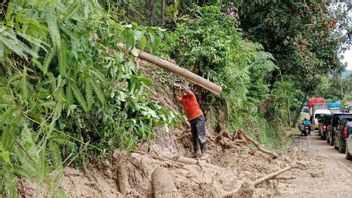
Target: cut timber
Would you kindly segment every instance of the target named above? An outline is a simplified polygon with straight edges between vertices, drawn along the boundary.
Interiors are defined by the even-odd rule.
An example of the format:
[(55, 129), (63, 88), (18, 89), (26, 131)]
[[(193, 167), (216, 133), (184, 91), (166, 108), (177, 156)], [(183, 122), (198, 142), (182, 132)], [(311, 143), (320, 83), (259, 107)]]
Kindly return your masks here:
[(246, 181), (240, 186), (241, 187), (233, 192), (228, 193), (222, 196), (224, 198), (252, 198), (254, 193), (255, 186), (266, 181), (274, 178), (280, 174), (286, 171), (296, 167), (297, 166), (289, 166), (280, 170), (265, 176), (253, 182), (248, 182)]
[[(212, 92), (217, 95), (221, 95), (220, 94), (222, 90), (222, 87), (204, 78), (176, 65), (176, 64), (170, 62), (162, 59), (158, 57), (142, 51), (141, 50), (137, 50), (138, 58), (139, 58), (146, 61), (156, 65), (162, 68), (170, 71), (178, 75), (183, 77), (189, 81), (200, 86), (209, 91)], [(120, 43), (119, 42), (118, 47), (127, 51), (129, 51), (128, 50), (124, 44)]]
[(173, 181), (173, 179), (166, 168), (160, 167), (159, 167), (155, 169), (152, 174), (152, 183), (153, 187), (154, 195), (155, 198), (181, 198), (181, 196), (177, 191), (176, 187)]
[(273, 178), (284, 172), (293, 168), (293, 166), (289, 166), (287, 167), (286, 167), (276, 172), (270, 174), (257, 180), (253, 182), (254, 187), (255, 186), (263, 182)]

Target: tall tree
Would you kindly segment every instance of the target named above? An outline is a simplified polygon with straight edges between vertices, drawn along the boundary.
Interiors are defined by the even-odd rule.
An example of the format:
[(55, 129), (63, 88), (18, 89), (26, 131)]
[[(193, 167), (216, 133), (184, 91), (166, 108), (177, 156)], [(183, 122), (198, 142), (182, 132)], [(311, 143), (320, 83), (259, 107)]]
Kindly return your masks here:
[(331, 32), (336, 24), (336, 20), (332, 18), (329, 12), (327, 3), (319, 3), (315, 1), (297, 2), (290, 1), (275, 3), (270, 1), (264, 2), (258, 1), (254, 1), (250, 3), (243, 3), (240, 7), (242, 15), (241, 18), (241, 24), (247, 35), (251, 39), (261, 43), (267, 51), (274, 55), (278, 69), (273, 72), (270, 78), (270, 82), (272, 85), (277, 81), (281, 79), (283, 75), (287, 75), (294, 76), (297, 80), (297, 87), (307, 92), (313, 89), (319, 81), (320, 74), (325, 74), (332, 69), (337, 68), (339, 64), (336, 48), (338, 44), (337, 39)]

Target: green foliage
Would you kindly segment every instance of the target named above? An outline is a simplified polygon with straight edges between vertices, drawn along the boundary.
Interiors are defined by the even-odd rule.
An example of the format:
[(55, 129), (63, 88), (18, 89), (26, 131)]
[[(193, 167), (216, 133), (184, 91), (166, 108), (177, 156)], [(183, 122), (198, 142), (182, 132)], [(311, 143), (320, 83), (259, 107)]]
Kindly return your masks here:
[(337, 19), (331, 16), (329, 12), (327, 3), (314, 1), (298, 2), (289, 1), (276, 3), (272, 1), (264, 2), (257, 2), (245, 3), (241, 1), (242, 2), (238, 2), (239, 9), (244, 13), (241, 17), (241, 24), (249, 38), (255, 40), (263, 45), (265, 50), (273, 54), (278, 71), (273, 72), (271, 79), (271, 85), (278, 81), (286, 76), (294, 77), (296, 87), (308, 94), (313, 92), (319, 82), (321, 75), (325, 75), (333, 69), (339, 67), (339, 63), (337, 57), (337, 52), (338, 38), (331, 32), (336, 25)]
[(321, 83), (319, 84), (315, 93), (315, 95), (317, 95), (325, 98), (329, 101), (331, 102), (335, 102), (341, 100), (348, 100), (352, 97), (350, 95), (352, 92), (352, 75), (347, 76), (345, 77), (341, 76), (341, 72), (336, 72), (331, 75), (331, 78), (326, 77), (322, 79)]
[[(179, 36), (180, 40), (175, 47), (177, 50), (180, 64), (185, 66), (202, 76), (223, 86), (224, 90), (221, 97), (216, 97), (200, 89), (201, 100), (205, 109), (210, 112), (210, 115), (216, 116), (214, 123), (220, 123), (232, 129), (245, 126), (247, 120), (257, 113), (259, 103), (267, 97), (269, 92), (266, 82), (266, 77), (275, 67), (270, 54), (263, 51), (261, 45), (244, 40), (239, 30), (235, 26), (235, 21), (223, 15), (217, 6), (201, 7), (193, 11), (194, 15), (188, 17), (177, 27), (176, 31)], [(210, 116), (206, 116), (208, 120), (213, 120)], [(226, 114), (221, 118), (222, 113)]]
[(63, 166), (80, 162), (84, 159), (97, 159), (104, 157), (117, 147), (131, 150), (135, 148), (137, 141), (147, 141), (153, 137), (152, 129), (156, 126), (169, 126), (176, 123), (175, 115), (149, 99), (149, 90), (145, 88), (153, 84), (148, 78), (144, 77), (135, 65), (135, 57), (127, 54), (117, 47), (117, 43), (124, 42), (131, 50), (135, 46), (148, 49), (157, 54), (165, 50), (160, 41), (168, 39), (162, 30), (155, 28), (144, 28), (135, 24), (125, 25), (118, 22), (95, 1), (83, 1), (79, 0), (69, 1), (31, 1), (15, 0), (9, 2), (5, 20), (1, 21), (0, 40), (0, 53), (1, 57), (0, 72), (0, 195), (6, 197), (15, 197), (17, 176), (36, 183), (50, 192), (49, 197), (57, 196)]

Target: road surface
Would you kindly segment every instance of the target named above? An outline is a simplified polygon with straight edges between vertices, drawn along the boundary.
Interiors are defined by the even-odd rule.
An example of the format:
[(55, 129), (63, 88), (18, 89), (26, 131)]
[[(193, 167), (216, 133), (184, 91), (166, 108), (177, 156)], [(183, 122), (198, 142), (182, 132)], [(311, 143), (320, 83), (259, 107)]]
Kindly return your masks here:
[(279, 184), (279, 193), (278, 197), (303, 197), (336, 198), (352, 198), (352, 161), (345, 160), (345, 154), (341, 154), (324, 140), (320, 139), (320, 137), (316, 132), (312, 132), (312, 136), (304, 137), (306, 136), (298, 136), (294, 141), (294, 147), (299, 150), (308, 152), (308, 156), (312, 158), (312, 162), (307, 170), (292, 172), (287, 176), (293, 176), (297, 178), (294, 180)]

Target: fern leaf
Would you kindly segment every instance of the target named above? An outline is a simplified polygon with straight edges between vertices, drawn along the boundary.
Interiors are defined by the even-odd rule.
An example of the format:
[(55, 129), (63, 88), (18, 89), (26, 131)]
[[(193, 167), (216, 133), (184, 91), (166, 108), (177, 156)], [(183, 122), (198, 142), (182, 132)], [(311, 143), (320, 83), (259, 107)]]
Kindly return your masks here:
[(61, 74), (64, 78), (66, 76), (67, 64), (67, 58), (66, 54), (67, 54), (66, 52), (67, 48), (66, 43), (62, 40), (59, 50), (58, 54), (59, 56), (59, 68), (60, 76)]
[(105, 98), (101, 89), (97, 84), (98, 83), (94, 83), (92, 79), (89, 79), (90, 83), (92, 86), (96, 95), (100, 101), (103, 106), (105, 103)]
[(86, 81), (85, 86), (85, 92), (87, 104), (88, 110), (90, 111), (92, 107), (93, 101), (93, 95), (92, 86), (90, 82), (91, 81)]
[(17, 40), (10, 39), (5, 36), (6, 35), (0, 34), (0, 43), (5, 46), (18, 55), (22, 57), (27, 58), (26, 54), (24, 52), (23, 46), (21, 47), (17, 41)]
[(7, 47), (15, 53), (22, 57), (27, 58), (26, 54), (28, 54), (35, 58), (38, 58), (38, 56), (36, 52), (25, 44), (16, 38), (17, 34), (17, 33), (13, 31), (8, 31), (4, 30), (6, 31), (0, 32), (0, 43), (1, 43)]
[(66, 87), (66, 91), (65, 95), (66, 93), (65, 100), (66, 102), (68, 107), (73, 104), (73, 96), (70, 84), (67, 86)]
[(22, 97), (23, 101), (27, 101), (29, 93), (28, 91), (27, 82), (26, 77), (27, 79), (27, 72), (25, 67), (24, 69), (23, 76), (20, 82), (21, 86), (21, 90), (22, 94), (21, 94), (23, 98)]
[(71, 86), (73, 94), (81, 107), (82, 107), (85, 112), (88, 112), (88, 108), (85, 100), (84, 99), (84, 98), (79, 90), (76, 85), (72, 84), (71, 85)]
[(4, 183), (5, 195), (7, 195), (7, 197), (18, 197), (17, 188), (17, 180), (15, 176), (16, 175), (11, 175), (13, 176), (7, 176), (12, 178), (7, 178), (7, 182)]
[(61, 43), (61, 39), (59, 29), (57, 24), (57, 20), (56, 11), (54, 7), (50, 8), (52, 9), (48, 9), (47, 17), (46, 21), (48, 25), (49, 31), (49, 33), (51, 37), (51, 39), (54, 45), (60, 48)]
[(48, 145), (49, 146), (49, 150), (52, 161), (54, 166), (57, 167), (62, 167), (62, 160), (61, 156), (60, 149), (57, 144), (56, 142), (52, 141), (50, 141)]
[(15, 111), (16, 110), (12, 108), (8, 108), (5, 112), (0, 115), (0, 123), (3, 124), (10, 124), (10, 121), (14, 119), (13, 118), (12, 116)]
[(43, 66), (43, 70), (44, 74), (47, 74), (48, 70), (50, 64), (53, 59), (54, 56), (56, 52), (56, 48), (55, 47), (51, 49), (49, 53), (47, 53), (44, 59)]
[(75, 12), (77, 11), (80, 6), (81, 6), (80, 1), (76, 0), (70, 5), (70, 6), (67, 10), (65, 14), (66, 14), (65, 19), (70, 19)]

